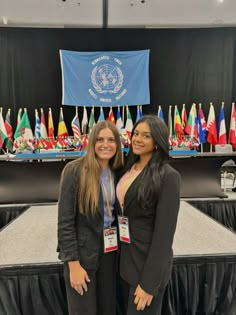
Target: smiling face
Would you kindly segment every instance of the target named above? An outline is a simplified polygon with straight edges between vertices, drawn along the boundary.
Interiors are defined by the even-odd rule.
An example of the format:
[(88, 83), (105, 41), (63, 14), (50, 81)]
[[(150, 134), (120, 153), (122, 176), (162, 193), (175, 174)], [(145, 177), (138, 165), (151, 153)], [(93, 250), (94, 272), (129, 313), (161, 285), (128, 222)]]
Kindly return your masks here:
[(152, 155), (155, 147), (155, 145), (151, 132), (149, 125), (145, 122), (142, 122), (137, 125), (133, 133), (133, 134), (131, 142), (132, 145), (133, 153), (140, 156), (141, 157), (151, 158)]
[(97, 157), (98, 163), (99, 161), (100, 166), (104, 167), (108, 166), (109, 160), (116, 154), (117, 146), (115, 137), (111, 129), (107, 128), (103, 128), (105, 129), (100, 130), (96, 139), (95, 148), (95, 153)]

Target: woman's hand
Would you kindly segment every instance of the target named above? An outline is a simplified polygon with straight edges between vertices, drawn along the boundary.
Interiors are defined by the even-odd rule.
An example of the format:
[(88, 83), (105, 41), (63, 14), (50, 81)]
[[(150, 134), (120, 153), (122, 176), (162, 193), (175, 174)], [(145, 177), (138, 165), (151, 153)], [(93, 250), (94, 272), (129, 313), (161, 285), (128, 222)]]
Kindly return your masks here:
[(144, 310), (146, 306), (150, 306), (151, 303), (153, 298), (153, 295), (151, 295), (146, 292), (138, 285), (136, 289), (134, 294), (135, 296), (134, 302), (137, 306), (137, 310)]
[(87, 292), (88, 288), (87, 286), (87, 282), (90, 282), (90, 280), (86, 271), (80, 264), (79, 261), (72, 261), (68, 262), (70, 274), (70, 279), (71, 287), (75, 289), (79, 294), (83, 295), (84, 292)]

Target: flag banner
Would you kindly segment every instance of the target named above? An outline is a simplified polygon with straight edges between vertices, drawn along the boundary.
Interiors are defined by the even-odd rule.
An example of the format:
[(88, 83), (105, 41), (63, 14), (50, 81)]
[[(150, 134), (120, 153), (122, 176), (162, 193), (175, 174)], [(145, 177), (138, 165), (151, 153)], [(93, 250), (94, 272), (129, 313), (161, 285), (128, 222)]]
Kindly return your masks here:
[(60, 50), (60, 56), (62, 72), (62, 105), (80, 106), (84, 105), (89, 106), (100, 106), (107, 107), (120, 105), (120, 106), (144, 104), (150, 104), (149, 79), (149, 50), (114, 52), (80, 52)]

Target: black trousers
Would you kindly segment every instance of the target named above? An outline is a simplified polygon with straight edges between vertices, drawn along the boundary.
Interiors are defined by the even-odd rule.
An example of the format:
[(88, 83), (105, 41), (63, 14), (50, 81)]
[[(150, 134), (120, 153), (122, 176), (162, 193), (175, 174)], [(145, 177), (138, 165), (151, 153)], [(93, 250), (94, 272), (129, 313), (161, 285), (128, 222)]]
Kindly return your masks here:
[(116, 252), (111, 252), (104, 254), (103, 253), (100, 261), (99, 268), (96, 272), (91, 272), (88, 270), (86, 270), (90, 278), (90, 282), (88, 284), (88, 291), (81, 296), (71, 287), (69, 277), (69, 268), (67, 263), (64, 264), (64, 275), (67, 295), (69, 315), (116, 315)]
[(146, 315), (161, 315), (162, 303), (165, 290), (166, 289), (161, 289), (156, 296), (154, 296), (150, 306), (146, 306), (144, 310), (143, 311), (139, 311), (135, 308), (138, 306), (134, 303), (135, 296), (134, 295), (136, 288), (131, 287), (128, 283), (123, 280), (121, 280), (121, 286), (124, 305), (124, 309), (125, 315), (141, 315), (139, 314)]

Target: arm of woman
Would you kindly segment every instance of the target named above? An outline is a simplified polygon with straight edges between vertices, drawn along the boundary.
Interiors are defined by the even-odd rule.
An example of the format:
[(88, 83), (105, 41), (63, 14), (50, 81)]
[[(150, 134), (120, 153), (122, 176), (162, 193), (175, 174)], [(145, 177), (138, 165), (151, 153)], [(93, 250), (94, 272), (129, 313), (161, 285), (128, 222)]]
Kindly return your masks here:
[(78, 186), (78, 181), (74, 175), (73, 166), (71, 163), (68, 163), (62, 172), (60, 190), (59, 196), (58, 211), (58, 227), (57, 231), (58, 235), (58, 245), (59, 257), (63, 262), (79, 260), (79, 255), (77, 239), (76, 234), (76, 226), (75, 226), (77, 194)]
[(166, 175), (163, 180), (161, 190), (158, 198), (152, 239), (147, 258), (144, 265), (142, 273), (141, 273), (139, 285), (147, 294), (156, 295), (160, 286), (166, 278), (167, 269), (167, 265), (170, 265), (172, 261), (172, 246), (177, 220), (180, 202), (180, 174), (174, 170)]

